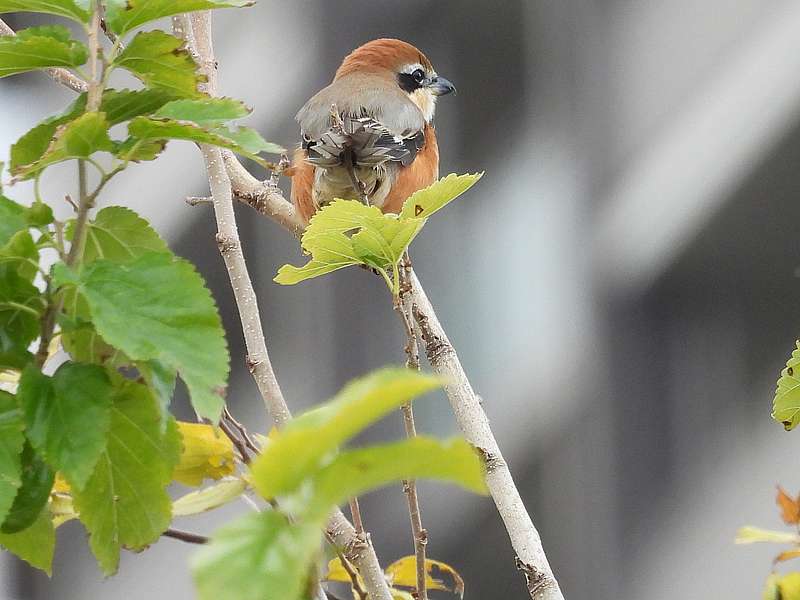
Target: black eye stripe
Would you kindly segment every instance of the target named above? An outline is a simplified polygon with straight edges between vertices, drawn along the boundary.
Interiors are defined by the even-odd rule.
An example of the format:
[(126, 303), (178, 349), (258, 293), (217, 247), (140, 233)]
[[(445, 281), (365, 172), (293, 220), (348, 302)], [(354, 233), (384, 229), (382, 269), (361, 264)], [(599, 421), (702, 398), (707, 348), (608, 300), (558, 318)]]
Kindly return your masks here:
[(411, 73), (398, 73), (398, 83), (401, 88), (408, 93), (410, 93), (419, 88), (422, 87), (422, 83), (426, 77), (425, 72), (421, 69), (416, 69)]

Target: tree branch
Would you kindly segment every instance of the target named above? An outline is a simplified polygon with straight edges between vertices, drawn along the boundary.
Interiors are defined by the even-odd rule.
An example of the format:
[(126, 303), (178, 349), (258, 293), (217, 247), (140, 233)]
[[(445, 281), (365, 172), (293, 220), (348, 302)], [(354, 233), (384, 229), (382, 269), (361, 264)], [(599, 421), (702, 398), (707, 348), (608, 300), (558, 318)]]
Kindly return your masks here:
[[(271, 365), (261, 324), (257, 300), (242, 252), (233, 208), (232, 181), (228, 174), (219, 149), (202, 145), (201, 149), (206, 165), (218, 228), (217, 241), (227, 268), (242, 323), (248, 354), (248, 366), (256, 382), (267, 409), (278, 427), (284, 425), (291, 416)], [(344, 554), (359, 570), (371, 600), (391, 600), (391, 594), (368, 534), (358, 535), (338, 508), (328, 522), (327, 533), (342, 550)], [(216, 70), (211, 38), (210, 14), (206, 11), (192, 14), (190, 20), (184, 15), (174, 21), (177, 33), (183, 32), (198, 57), (208, 81), (206, 90), (211, 96), (216, 94)], [(279, 210), (270, 214), (270, 208), (274, 202), (268, 194), (256, 204), (285, 226), (294, 223), (301, 226), (294, 210)]]
[[(71, 89), (76, 92), (80, 93), (88, 91), (89, 84), (68, 70), (63, 68), (49, 68), (45, 70), (53, 80)], [(13, 29), (6, 24), (1, 18), (0, 21), (0, 36), (15, 36), (16, 34)]]
[[(517, 557), (516, 566), (525, 576), (529, 593), (533, 600), (563, 600), (563, 596), (546, 557), (540, 537), (524, 505), (495, 439), (480, 400), (473, 390), (457, 356), (416, 274), (411, 271), (409, 280), (413, 290), (410, 299), (415, 319), (419, 323), (425, 346), (426, 356), (436, 372), (447, 376), (450, 382), (445, 389), (462, 434), (483, 453), (487, 468), (486, 482), (507, 530)], [(231, 155), (226, 161), (237, 197), (257, 192), (265, 186), (254, 177)], [(276, 212), (295, 215), (294, 207), (274, 189), (270, 194), (270, 210), (262, 210), (257, 203), (245, 202), (261, 214), (270, 217)], [(298, 238), (302, 233), (302, 227), (283, 225), (288, 231)]]

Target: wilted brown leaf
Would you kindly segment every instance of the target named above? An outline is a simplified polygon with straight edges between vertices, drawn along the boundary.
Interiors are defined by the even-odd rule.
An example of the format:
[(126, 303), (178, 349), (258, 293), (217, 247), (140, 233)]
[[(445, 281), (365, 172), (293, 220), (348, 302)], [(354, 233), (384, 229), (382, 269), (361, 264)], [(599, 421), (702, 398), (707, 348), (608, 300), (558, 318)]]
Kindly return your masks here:
[(781, 516), (786, 524), (795, 525), (800, 523), (800, 498), (795, 499), (788, 495), (786, 491), (781, 486), (777, 486), (778, 493), (777, 491), (776, 501), (781, 510)]

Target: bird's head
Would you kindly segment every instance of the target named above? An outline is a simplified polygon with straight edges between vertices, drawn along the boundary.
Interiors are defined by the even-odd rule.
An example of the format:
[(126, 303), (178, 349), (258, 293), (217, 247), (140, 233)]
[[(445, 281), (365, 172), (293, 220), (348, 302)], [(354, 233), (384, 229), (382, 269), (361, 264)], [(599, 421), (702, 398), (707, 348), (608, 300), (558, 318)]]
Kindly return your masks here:
[(437, 97), (457, 91), (452, 83), (445, 78), (438, 75), (427, 57), (413, 45), (397, 39), (377, 39), (362, 45), (346, 57), (336, 73), (334, 80), (353, 73), (368, 73), (390, 79), (414, 102), (424, 116), (427, 122), (431, 122), (434, 116)]

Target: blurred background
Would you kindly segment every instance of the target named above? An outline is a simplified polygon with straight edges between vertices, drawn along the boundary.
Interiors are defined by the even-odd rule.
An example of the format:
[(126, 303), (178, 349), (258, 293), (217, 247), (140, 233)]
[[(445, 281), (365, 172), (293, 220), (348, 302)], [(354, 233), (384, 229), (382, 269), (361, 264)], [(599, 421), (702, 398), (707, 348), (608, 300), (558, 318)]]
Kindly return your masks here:
[[(794, 493), (800, 484), (794, 465), (800, 440), (769, 419), (775, 381), (800, 332), (800, 243), (796, 231), (800, 208), (800, 4), (793, 0), (567, 0), (439, 1), (263, 0), (255, 8), (215, 13), (215, 39), (223, 94), (246, 100), (256, 111), (249, 121), (267, 138), (290, 147), (297, 143), (296, 110), (329, 80), (345, 53), (375, 37), (397, 37), (415, 43), (458, 88), (458, 95), (441, 98), (437, 118), (443, 173), (487, 171), (481, 184), (431, 222), (412, 249), (416, 268), (484, 404), (567, 598), (602, 600), (759, 597), (775, 548), (733, 545), (736, 528), (747, 523), (780, 529), (774, 494), (778, 481)], [(270, 281), (281, 264), (302, 261), (295, 240), (242, 205), (238, 210), (246, 254), (257, 285), (271, 356), (286, 397), (296, 411), (330, 397), (346, 380), (379, 366), (403, 361), (402, 332), (382, 282), (356, 268), (290, 288)], [(208, 208), (185, 206), (184, 197), (208, 193), (200, 156), (192, 145), (172, 141), (164, 159), (132, 168), (104, 192), (104, 202), (126, 204), (147, 216), (178, 252), (200, 266), (224, 312), (233, 358), (231, 410), (255, 432), (269, 428), (256, 391), (244, 367), (241, 333)], [(54, 576), (50, 580), (7, 555), (0, 557), (0, 597), (21, 600), (115, 598), (180, 600), (195, 597), (186, 564), (193, 548), (166, 538), (140, 556), (124, 553), (119, 575), (104, 581), (91, 556), (82, 527), (74, 521), (60, 528)], [(431, 556), (454, 565), (465, 577), (467, 599), (527, 598), (493, 502), (438, 485), (422, 485), (421, 500)], [(67, 103), (70, 93), (38, 73), (0, 81), (0, 160), (20, 134)], [(404, 499), (398, 486), (362, 500), (365, 521), (384, 564), (413, 551)], [(446, 399), (441, 394), (417, 403), (419, 429), (449, 435), (457, 430)], [(72, 168), (53, 169), (42, 190), (55, 203), (77, 184)], [(182, 519), (177, 526), (206, 533), (247, 507), (235, 505), (211, 516)], [(375, 440), (402, 436), (402, 419), (395, 414), (370, 433)], [(7, 19), (15, 29), (42, 21), (18, 14)], [(11, 194), (28, 199), (32, 191), (20, 184)], [(177, 412), (186, 411), (185, 398), (176, 399)]]

